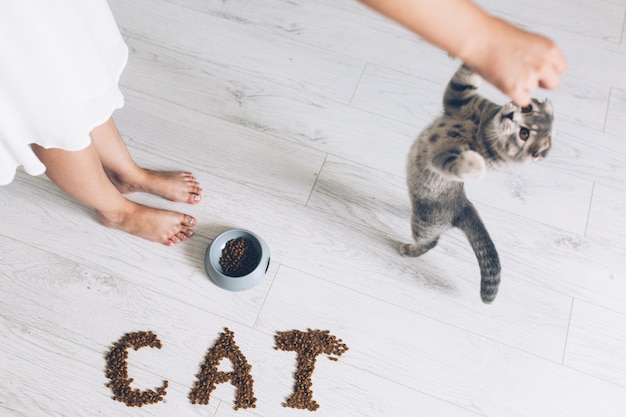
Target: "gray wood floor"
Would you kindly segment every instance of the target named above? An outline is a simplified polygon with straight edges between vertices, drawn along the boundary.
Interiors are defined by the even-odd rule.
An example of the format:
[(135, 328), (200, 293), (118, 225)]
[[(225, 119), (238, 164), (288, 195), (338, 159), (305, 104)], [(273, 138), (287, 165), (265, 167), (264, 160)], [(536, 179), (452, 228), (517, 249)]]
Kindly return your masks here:
[[(336, 363), (320, 356), (313, 377), (314, 399), (321, 405), (313, 416), (378, 416), (609, 417), (626, 414), (626, 0), (577, 0), (479, 1), (488, 11), (557, 40), (571, 64), (559, 91), (536, 93), (553, 101), (557, 118), (553, 152), (542, 163), (492, 175), (467, 187), (499, 249), (503, 265), (503, 284), (494, 305), (482, 305), (478, 294), (479, 271), (466, 239), (458, 232), (447, 233), (435, 250), (416, 260), (399, 257), (398, 244), (410, 240), (408, 199), (404, 182), (404, 159), (414, 136), (439, 112), (442, 90), (459, 63), (399, 27), (351, 0), (133, 0), (109, 1), (132, 54), (121, 81), (127, 104), (114, 115), (135, 159), (150, 168), (193, 170), (207, 194), (201, 205), (190, 207), (139, 194), (131, 198), (151, 205), (187, 211), (198, 218), (197, 234), (187, 243), (169, 248), (101, 227), (90, 210), (71, 200), (45, 179), (19, 173), (14, 183), (0, 188), (0, 416), (297, 416), (312, 412), (281, 407), (293, 390), (296, 355), (273, 349), (277, 331), (327, 329), (351, 348)], [(211, 283), (203, 269), (204, 250), (214, 237), (231, 226), (247, 228), (261, 235), (271, 247), (272, 263), (261, 285), (241, 293), (228, 293)], [(207, 405), (192, 405), (187, 398), (205, 355), (226, 326), (235, 332), (235, 340), (252, 366), (257, 408), (234, 411), (234, 387), (221, 383)], [(104, 355), (122, 334), (142, 330), (153, 330), (164, 344), (162, 350), (145, 349), (130, 353), (129, 368), (137, 388), (146, 389), (170, 382), (165, 402), (134, 409), (114, 400), (106, 384)], [(505, 99), (487, 84), (483, 94), (503, 103)]]

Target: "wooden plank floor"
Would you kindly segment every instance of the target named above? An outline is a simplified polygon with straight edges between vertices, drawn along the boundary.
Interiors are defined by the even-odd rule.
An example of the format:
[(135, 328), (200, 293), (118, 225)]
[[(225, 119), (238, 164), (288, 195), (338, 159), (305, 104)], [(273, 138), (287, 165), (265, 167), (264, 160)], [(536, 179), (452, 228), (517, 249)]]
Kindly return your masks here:
[[(609, 417), (626, 415), (626, 43), (626, 0), (529, 0), (525, 2), (482, 0), (478, 3), (499, 16), (556, 39), (571, 64), (559, 90), (535, 94), (553, 100), (556, 116), (554, 149), (544, 162), (498, 173), (466, 186), (500, 251), (504, 279), (496, 302), (486, 306), (479, 300), (479, 271), (469, 245), (460, 232), (448, 232), (435, 250), (416, 260), (399, 257), (398, 245), (410, 239), (408, 198), (404, 178), (405, 155), (416, 134), (439, 112), (442, 90), (459, 63), (389, 21), (351, 0), (288, 0), (240, 1), (208, 0), (109, 0), (131, 53), (121, 81), (127, 104), (113, 115), (133, 155), (144, 167), (192, 170), (204, 186), (204, 203), (190, 207), (141, 194), (129, 197), (146, 204), (189, 212), (199, 220), (194, 238), (172, 249), (101, 227), (91, 210), (71, 200), (45, 178), (18, 173), (15, 181), (0, 191), (0, 415), (9, 417), (68, 416), (278, 416)], [(205, 248), (221, 232), (232, 227), (249, 228), (264, 237), (272, 252), (270, 269), (260, 285), (243, 293), (229, 293), (211, 283), (202, 267)], [(219, 384), (207, 405), (192, 405), (188, 398), (205, 355), (226, 326), (235, 333), (235, 341), (251, 364), (257, 408), (234, 411), (234, 387)], [(313, 376), (314, 398), (321, 407), (315, 412), (282, 407), (294, 388), (296, 354), (273, 349), (276, 331), (327, 329), (350, 347), (335, 363), (319, 356)], [(149, 389), (170, 381), (165, 402), (135, 409), (113, 400), (105, 374), (105, 353), (126, 332), (154, 330), (164, 345), (161, 350), (144, 348), (130, 353), (129, 368), (136, 388)], [(499, 103), (506, 100), (488, 84), (481, 91)], [(230, 369), (226, 359), (220, 369)]]

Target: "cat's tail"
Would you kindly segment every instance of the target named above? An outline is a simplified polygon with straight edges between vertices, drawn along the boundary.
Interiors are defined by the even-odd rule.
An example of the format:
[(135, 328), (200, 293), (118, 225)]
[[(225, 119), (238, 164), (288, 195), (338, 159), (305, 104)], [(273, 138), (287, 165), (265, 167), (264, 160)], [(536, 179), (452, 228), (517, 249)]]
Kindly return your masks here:
[(497, 251), (485, 227), (476, 210), (472, 204), (468, 204), (455, 219), (453, 223), (455, 227), (459, 228), (465, 233), (476, 256), (481, 272), (481, 287), (480, 292), (483, 303), (490, 303), (495, 299), (500, 283), (501, 267)]

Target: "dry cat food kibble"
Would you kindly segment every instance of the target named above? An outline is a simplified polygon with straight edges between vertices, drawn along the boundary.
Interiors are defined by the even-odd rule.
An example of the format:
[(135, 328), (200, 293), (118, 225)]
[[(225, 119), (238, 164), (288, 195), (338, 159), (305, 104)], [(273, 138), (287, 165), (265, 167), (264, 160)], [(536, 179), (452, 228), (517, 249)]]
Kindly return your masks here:
[(166, 390), (168, 386), (168, 381), (164, 380), (162, 386), (154, 390), (142, 391), (138, 389), (132, 389), (131, 384), (134, 380), (128, 376), (128, 367), (127, 363), (128, 353), (128, 349), (132, 347), (136, 350), (146, 346), (161, 349), (161, 342), (153, 332), (141, 332), (127, 333), (115, 343), (109, 352), (106, 356), (107, 366), (106, 375), (111, 381), (106, 385), (112, 390), (114, 395), (113, 399), (124, 403), (128, 406), (136, 406), (140, 407), (146, 404), (152, 404), (160, 402), (166, 394)]
[(225, 275), (232, 277), (240, 277), (248, 274), (253, 271), (258, 264), (259, 260), (259, 253), (256, 247), (250, 240), (243, 237), (229, 240), (224, 247), (219, 263)]
[[(257, 408), (253, 390), (254, 381), (251, 374), (251, 366), (234, 340), (234, 333), (225, 327), (215, 344), (208, 350), (194, 386), (189, 395), (189, 399), (192, 404), (208, 405), (211, 394), (218, 384), (229, 382), (236, 388), (234, 409), (245, 408)], [(275, 333), (275, 350), (292, 351), (297, 353), (297, 369), (294, 375), (295, 382), (293, 394), (282, 405), (286, 407), (316, 411), (320, 405), (313, 400), (312, 377), (317, 357), (321, 354), (329, 355), (329, 359), (335, 361), (348, 350), (347, 345), (327, 330), (317, 330), (307, 329), (306, 332), (295, 330)], [(114, 344), (106, 356), (106, 376), (111, 380), (107, 385), (114, 393), (113, 399), (124, 403), (129, 406), (139, 406), (157, 403), (163, 400), (169, 382), (164, 380), (162, 386), (154, 390), (142, 391), (131, 387), (133, 379), (129, 378), (127, 361), (129, 348), (139, 349), (143, 347), (161, 348), (161, 342), (153, 332), (141, 332), (127, 333)], [(233, 370), (228, 372), (218, 370), (219, 363), (226, 358), (231, 361)]]
[(317, 330), (307, 329), (307, 332), (302, 332), (298, 330), (294, 330), (286, 332), (277, 332), (275, 336), (275, 349), (280, 350), (297, 352), (297, 369), (295, 375), (294, 393), (283, 403), (283, 407), (287, 407), (314, 411), (319, 408), (319, 404), (313, 400), (312, 383), (312, 376), (315, 366), (317, 356), (323, 353), (336, 356), (330, 356), (329, 359), (336, 361), (338, 356), (340, 356), (348, 350), (347, 345), (343, 343), (342, 339), (338, 339), (327, 330)]
[[(234, 333), (226, 327), (214, 346), (210, 348), (201, 367), (200, 373), (196, 375), (198, 379), (194, 387), (190, 393), (189, 398), (192, 404), (208, 404), (211, 392), (216, 388), (216, 384), (224, 383), (230, 380), (231, 384), (236, 387), (236, 395), (234, 405), (234, 409), (245, 408), (256, 408), (256, 401), (253, 390), (253, 379), (250, 373), (251, 367), (239, 348), (234, 341)], [(227, 358), (232, 362), (233, 368), (233, 372), (224, 372), (218, 370), (218, 366), (223, 358)]]

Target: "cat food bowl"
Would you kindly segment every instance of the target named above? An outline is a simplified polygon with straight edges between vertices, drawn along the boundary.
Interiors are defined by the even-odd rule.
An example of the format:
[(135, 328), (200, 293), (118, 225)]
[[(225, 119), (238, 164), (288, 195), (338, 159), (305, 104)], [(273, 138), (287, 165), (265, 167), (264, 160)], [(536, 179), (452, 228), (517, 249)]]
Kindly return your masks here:
[(230, 291), (243, 291), (251, 288), (258, 284), (265, 275), (269, 267), (270, 259), (269, 247), (259, 236), (250, 231), (242, 229), (233, 229), (225, 232), (216, 237), (206, 250), (205, 259), (205, 268), (212, 281), (221, 288)]

